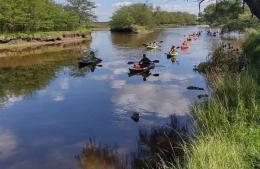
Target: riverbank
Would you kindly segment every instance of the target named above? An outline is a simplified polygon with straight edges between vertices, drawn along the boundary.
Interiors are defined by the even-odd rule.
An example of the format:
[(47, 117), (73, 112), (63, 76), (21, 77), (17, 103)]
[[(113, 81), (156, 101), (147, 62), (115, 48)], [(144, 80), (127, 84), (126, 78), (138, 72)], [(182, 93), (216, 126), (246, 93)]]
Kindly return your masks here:
[(46, 32), (28, 33), (24, 33), (4, 34), (0, 35), (0, 54), (6, 52), (16, 52), (43, 47), (48, 46), (63, 44), (70, 44), (82, 42), (91, 40), (91, 31), (89, 30), (82, 30), (80, 31), (72, 31), (50, 32)]
[(259, 43), (260, 35), (259, 33), (250, 36), (243, 45), (243, 52), (238, 52), (221, 47), (215, 51), (211, 59), (208, 61), (199, 65), (198, 70), (205, 75), (208, 80), (213, 93), (212, 98), (206, 102), (202, 104), (194, 106), (193, 115), (196, 125), (196, 136), (192, 143), (185, 150), (186, 157), (184, 166), (179, 168), (202, 169), (210, 168), (213, 169), (235, 169), (239, 168), (248, 169), (260, 167), (260, 127), (259, 123), (260, 119), (260, 87), (259, 74), (260, 60), (259, 62), (260, 47)]

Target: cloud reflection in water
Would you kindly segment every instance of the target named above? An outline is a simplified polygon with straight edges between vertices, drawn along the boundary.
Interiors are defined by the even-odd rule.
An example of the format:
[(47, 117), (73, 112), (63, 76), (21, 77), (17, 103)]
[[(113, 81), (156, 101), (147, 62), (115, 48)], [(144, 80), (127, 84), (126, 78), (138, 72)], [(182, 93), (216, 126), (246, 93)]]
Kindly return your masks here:
[(160, 117), (168, 117), (173, 114), (181, 115), (186, 114), (189, 110), (189, 106), (190, 102), (185, 96), (181, 86), (171, 85), (164, 86), (166, 85), (146, 84), (140, 84), (136, 85), (132, 84), (127, 84), (120, 89), (116, 93), (112, 99), (118, 110), (122, 112), (129, 111), (135, 111), (145, 113), (154, 113)]

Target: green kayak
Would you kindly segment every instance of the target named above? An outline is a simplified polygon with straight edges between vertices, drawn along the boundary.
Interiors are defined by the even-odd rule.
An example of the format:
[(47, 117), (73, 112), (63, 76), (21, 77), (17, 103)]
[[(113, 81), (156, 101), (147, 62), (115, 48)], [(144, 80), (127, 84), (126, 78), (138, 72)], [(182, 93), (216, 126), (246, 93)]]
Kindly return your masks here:
[(148, 49), (155, 49), (159, 47), (157, 46), (151, 46), (149, 45), (145, 47)]
[(175, 57), (173, 56), (178, 56), (178, 52), (169, 52), (168, 56)]

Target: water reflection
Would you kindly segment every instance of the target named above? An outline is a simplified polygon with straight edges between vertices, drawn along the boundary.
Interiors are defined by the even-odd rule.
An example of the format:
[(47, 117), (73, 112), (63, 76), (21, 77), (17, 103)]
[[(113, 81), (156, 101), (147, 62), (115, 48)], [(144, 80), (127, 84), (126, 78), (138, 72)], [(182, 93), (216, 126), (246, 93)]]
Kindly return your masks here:
[[(144, 141), (139, 140), (139, 129), (143, 130), (148, 128), (142, 137), (152, 134), (155, 127), (163, 126), (171, 114), (176, 114), (183, 125), (190, 124), (188, 117), (190, 103), (196, 99), (200, 91), (187, 91), (187, 86), (194, 85), (206, 88), (203, 78), (192, 71), (193, 64), (205, 59), (211, 43), (208, 39), (195, 41), (188, 53), (182, 53), (178, 59), (181, 64), (173, 66), (170, 60), (166, 58), (164, 52), (167, 52), (173, 43), (189, 31), (193, 31), (197, 27), (187, 28), (167, 29), (157, 33), (144, 36), (133, 35), (127, 40), (128, 35), (115, 35), (107, 31), (93, 32), (91, 48), (98, 50), (98, 56), (103, 60), (102, 67), (97, 66), (78, 68), (78, 58), (85, 56), (84, 50), (89, 46), (80, 46), (64, 51), (48, 52), (44, 54), (35, 54), (0, 59), (0, 101), (4, 107), (0, 107), (0, 126), (6, 134), (3, 140), (10, 142), (9, 149), (4, 151), (8, 154), (4, 160), (0, 160), (0, 168), (11, 169), (46, 168), (50, 169), (63, 168), (76, 168), (74, 159), (70, 158), (82, 147), (88, 138), (95, 137), (100, 144), (96, 144), (86, 148), (80, 155), (80, 166), (85, 167), (98, 167), (98, 163), (105, 167), (123, 168), (124, 158), (114, 156), (135, 153), (136, 161), (134, 157), (127, 161), (127, 168), (132, 163), (143, 165), (143, 161), (139, 159), (137, 144)], [(140, 57), (146, 50), (141, 44), (150, 40), (156, 39), (164, 41), (160, 50), (146, 52), (151, 60), (160, 60), (155, 69), (143, 74), (128, 77), (129, 68), (128, 61), (139, 61)], [(131, 119), (134, 112), (140, 113), (140, 118), (138, 124)], [(142, 152), (151, 145), (153, 141), (145, 141), (149, 146), (142, 147)], [(119, 149), (114, 149), (109, 146), (101, 146), (101, 145), (115, 145)], [(84, 159), (86, 155), (91, 156), (92, 160)], [(105, 160), (108, 156), (112, 159), (112, 163)], [(101, 154), (106, 151), (108, 155)], [(145, 77), (147, 82), (142, 82)]]
[(7, 129), (0, 129), (0, 160), (3, 160), (7, 158), (13, 154), (14, 154), (15, 151), (17, 146), (17, 143), (15, 135), (9, 130)]
[(185, 125), (183, 125), (181, 121), (189, 121), (192, 119), (188, 116), (171, 116), (171, 121), (169, 125), (162, 126), (149, 129), (140, 129), (139, 133), (138, 146), (138, 150), (133, 161), (132, 169), (160, 169), (164, 167), (166, 163), (171, 162), (177, 162), (183, 166), (184, 160), (184, 151), (182, 146), (188, 143), (190, 139), (190, 134), (189, 136), (188, 130)]
[(119, 47), (133, 47), (144, 48), (143, 44), (153, 41), (157, 38), (160, 31), (157, 32), (148, 34), (148, 37), (147, 34), (134, 34), (116, 33), (112, 33), (111, 36), (112, 42)]
[(186, 96), (181, 86), (173, 85), (141, 84), (136, 85), (132, 84), (126, 84), (114, 95), (113, 100), (114, 104), (118, 107), (118, 112), (123, 113), (130, 111), (142, 112), (144, 114), (155, 114), (160, 117), (168, 117), (173, 114), (183, 115), (189, 112), (189, 100)]
[(100, 145), (99, 145), (92, 139), (90, 139), (89, 143), (85, 145), (85, 146), (80, 153), (81, 154), (76, 155), (76, 160), (80, 167), (80, 169), (129, 169), (128, 164), (127, 158), (126, 158), (125, 154), (121, 153), (116, 149), (114, 149)]
[[(63, 66), (68, 66), (73, 65), (74, 59), (68, 59), (64, 60), (61, 60), (54, 62), (46, 64), (40, 65), (36, 65), (24, 67), (6, 68), (0, 68), (0, 102), (3, 104), (11, 103), (18, 100), (19, 101), (24, 95), (29, 96), (29, 95), (33, 95), (34, 92), (42, 89), (49, 85), (50, 82), (56, 78), (56, 73), (63, 69), (65, 67)], [(58, 101), (62, 99), (62, 97), (58, 95), (55, 95), (54, 98)]]
[(148, 77), (152, 75), (153, 74), (149, 71), (151, 70), (139, 73), (134, 73), (132, 72), (128, 73), (129, 78), (130, 77), (135, 76), (142, 76), (143, 81), (146, 81)]
[(164, 163), (171, 162), (178, 162), (178, 164), (183, 165), (184, 163), (184, 151), (182, 146), (190, 141), (190, 134), (187, 128), (182, 122), (184, 121), (191, 120), (191, 117), (187, 116), (171, 116), (170, 120), (170, 124), (151, 128), (152, 129), (142, 128), (139, 131), (139, 135), (137, 141), (137, 148), (129, 157), (123, 152), (116, 148), (112, 148), (96, 144), (95, 140), (91, 139), (90, 140), (81, 151), (80, 154), (76, 155), (76, 159), (81, 169), (147, 169), (157, 169), (161, 168)]

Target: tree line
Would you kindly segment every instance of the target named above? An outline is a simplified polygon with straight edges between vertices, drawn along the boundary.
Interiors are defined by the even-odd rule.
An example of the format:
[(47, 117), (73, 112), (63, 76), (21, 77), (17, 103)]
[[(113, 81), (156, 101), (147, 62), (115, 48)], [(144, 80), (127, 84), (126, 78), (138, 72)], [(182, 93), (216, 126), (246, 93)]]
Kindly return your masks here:
[(66, 31), (73, 30), (84, 24), (85, 24), (96, 18), (95, 17), (92, 12), (92, 10), (96, 5), (88, 0), (67, 0), (67, 5), (58, 4), (53, 1), (55, 0), (0, 0), (0, 32), (26, 32), (49, 31)]
[(194, 15), (188, 13), (182, 12), (169, 12), (163, 11), (159, 8), (154, 9), (153, 7), (146, 4), (138, 3), (127, 6), (124, 6), (120, 8), (113, 14), (112, 19), (110, 23), (111, 27), (112, 30), (117, 31), (131, 31), (137, 26), (142, 26), (148, 28), (158, 25), (172, 24), (179, 25), (195, 24), (197, 19), (198, 18)]
[(249, 7), (244, 4), (239, 0), (226, 0), (224, 1), (219, 1), (218, 3), (209, 5), (204, 9), (204, 11), (201, 16), (201, 20), (211, 25), (221, 26), (222, 27), (224, 32), (233, 31), (242, 31), (246, 28), (252, 28), (250, 27), (256, 28), (260, 26), (260, 23), (258, 19), (252, 14)]

